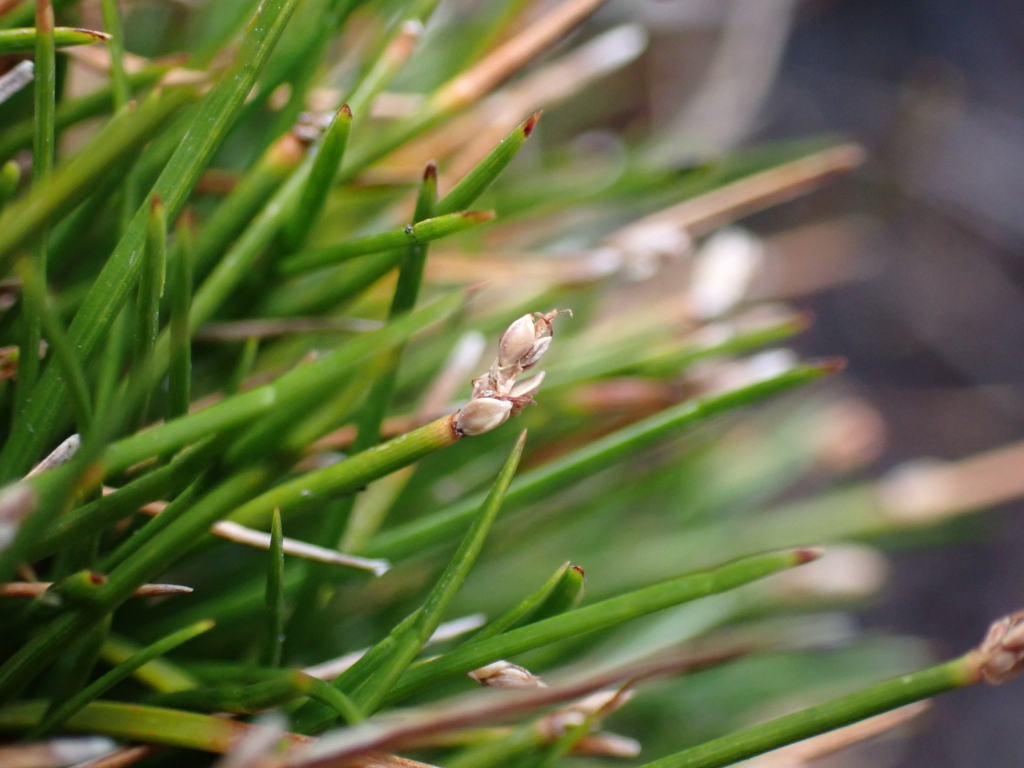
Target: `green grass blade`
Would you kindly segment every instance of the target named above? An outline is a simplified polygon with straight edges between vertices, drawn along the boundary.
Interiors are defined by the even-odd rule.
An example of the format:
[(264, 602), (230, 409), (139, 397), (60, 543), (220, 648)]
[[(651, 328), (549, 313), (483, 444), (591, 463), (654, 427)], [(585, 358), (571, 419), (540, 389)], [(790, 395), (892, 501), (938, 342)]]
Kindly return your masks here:
[(13, 161), (7, 161), (0, 170), (0, 212), (14, 196), (21, 179), (21, 169), (17, 162)]
[(556, 571), (539, 589), (499, 616), (489, 623), (469, 639), (466, 643), (478, 642), (499, 635), (524, 620), (529, 618), (560, 586), (571, 568), (571, 564), (567, 562)]
[[(139, 283), (136, 311), (136, 320), (137, 324), (133, 359), (136, 369), (151, 356), (159, 331), (160, 307), (166, 280), (166, 247), (167, 227), (166, 212), (160, 199), (155, 196), (151, 199), (143, 261), (143, 268)], [(147, 409), (144, 403), (139, 417), (144, 419)]]
[[(174, 87), (150, 94), (138, 106), (128, 105), (94, 136), (87, 145), (62, 167), (58, 168), (49, 182), (6, 208), (0, 220), (0, 262), (9, 263), (18, 250), (45, 226), (69, 212), (89, 194), (98, 180), (152, 137), (178, 109), (197, 98), (197, 91), (190, 87)], [(141, 223), (144, 234), (145, 217)]]
[[(33, 31), (33, 47), (35, 51), (34, 88), (34, 125), (32, 183), (33, 191), (38, 191), (49, 181), (53, 169), (55, 150), (55, 134), (54, 119), (56, 96), (56, 66), (54, 18), (53, 9), (48, 0), (38, 0), (36, 4), (36, 27)], [(22, 335), (19, 373), (15, 395), (15, 421), (23, 419), (24, 409), (35, 388), (40, 366), (38, 351), (41, 337), (41, 319), (44, 309), (40, 301), (45, 302), (45, 288), (40, 295), (26, 295), (22, 309)], [(42, 232), (33, 247), (33, 268), (39, 275), (44, 287), (47, 280), (47, 234)], [(14, 34), (18, 30), (11, 30), (8, 34)]]
[[(404, 345), (398, 345), (379, 354), (367, 377), (373, 380), (357, 418), (357, 432), (351, 451), (358, 454), (379, 444), (381, 426), (391, 399)], [(301, 645), (300, 641), (309, 636), (317, 602), (327, 587), (328, 567), (311, 563), (297, 595), (289, 627), (292, 638), (291, 650), (296, 650)], [(389, 313), (391, 321), (412, 311), (417, 300), (427, 246), (415, 245), (404, 249), (398, 280)], [(363, 522), (356, 513), (355, 496), (351, 495), (335, 501), (324, 517), (317, 539), (320, 545), (332, 548), (339, 547), (347, 540), (354, 528)], [(436, 201), (436, 166), (432, 163), (427, 166), (418, 195), (412, 228), (432, 214)], [(350, 385), (346, 391), (356, 388)]]
[(236, 394), (245, 380), (253, 370), (259, 350), (260, 341), (258, 337), (253, 336), (246, 339), (239, 357), (231, 376), (226, 383), (224, 390), (226, 395)]
[(311, 168), (294, 206), (286, 215), (282, 234), (286, 249), (293, 250), (301, 246), (323, 208), (344, 154), (352, 122), (352, 114), (347, 105), (342, 105), (313, 152)]
[(180, 645), (212, 628), (214, 623), (208, 620), (197, 623), (178, 631), (144, 648), (100, 677), (47, 715), (29, 734), (29, 738), (37, 738), (58, 728), (87, 705), (101, 696), (108, 690), (147, 663), (167, 653)]
[[(106, 735), (129, 742), (151, 743), (217, 753), (227, 753), (236, 743), (238, 739), (255, 727), (228, 719), (161, 707), (105, 701), (101, 700), (90, 703), (65, 723), (65, 729), (72, 732)], [(46, 705), (46, 701), (24, 701), (0, 709), (0, 731), (13, 732), (26, 730), (41, 721)], [(293, 745), (308, 743), (304, 739), (289, 737)]]
[[(9, 10), (0, 19), (0, 28), (6, 29), (29, 26), (33, 21), (36, 3), (32, 0), (25, 0)], [(56, 0), (53, 5), (55, 11), (60, 10), (74, 2), (74, 0)]]
[[(37, 51), (37, 28), (0, 29), (0, 55), (8, 55)], [(65, 47), (83, 45), (88, 45), (109, 40), (109, 35), (102, 32), (76, 28), (62, 27), (53, 28), (51, 24), (53, 31), (51, 47)], [(39, 74), (37, 58), (37, 79)]]
[[(609, 466), (669, 435), (724, 412), (760, 401), (774, 394), (815, 381), (834, 369), (829, 365), (808, 365), (797, 367), (766, 380), (729, 392), (681, 403), (644, 420), (611, 434), (548, 464), (526, 473), (512, 484), (506, 502), (508, 507), (529, 503)], [(471, 516), (479, 497), (473, 497), (442, 511), (384, 533), (375, 538), (361, 554), (397, 559), (408, 555), (427, 545), (443, 541), (460, 531)]]
[(286, 317), (325, 312), (357, 296), (401, 263), (403, 251), (395, 250), (360, 259), (357, 263), (324, 270), (287, 283), (277, 290), (269, 294), (262, 307), (263, 314), (272, 317)]
[[(56, 110), (55, 117), (55, 128), (60, 131), (85, 120), (111, 111), (115, 105), (111, 86), (103, 86), (81, 97), (62, 99)], [(33, 135), (32, 119), (16, 123), (0, 134), (0, 159), (8, 159), (20, 150), (31, 146)], [(127, 76), (130, 87), (137, 91), (150, 87), (170, 68), (169, 64), (147, 66), (138, 72)]]
[(111, 494), (92, 501), (59, 517), (42, 538), (28, 552), (28, 558), (37, 559), (50, 554), (75, 539), (98, 532), (110, 525), (133, 514), (143, 505), (179, 491), (192, 482), (201, 471), (205, 470), (221, 447), (215, 440), (207, 440), (190, 447), (177, 455), (167, 464), (141, 476)]
[[(239, 44), (232, 64), (205, 97), (196, 113), (192, 124), (154, 186), (152, 193), (162, 200), (169, 217), (175, 217), (204, 169), (227, 133), (267, 58), (299, 0), (265, 0), (261, 5)], [(141, 268), (137, 255), (145, 239), (148, 212), (143, 205), (139, 210), (95, 281), (69, 329), (69, 338), (84, 358), (95, 351), (134, 284)], [(57, 374), (48, 372), (42, 379), (22, 427), (15, 430), (0, 456), (5, 478), (18, 476), (32, 464), (58, 425), (65, 386)], [(0, 256), (7, 252), (0, 246)]]
[(262, 665), (274, 667), (280, 666), (282, 652), (284, 621), (284, 593), (283, 589), (284, 573), (284, 555), (282, 547), (283, 534), (280, 511), (275, 509), (271, 524), (271, 543), (268, 555), (266, 598), (267, 628), (262, 660)]
[(972, 683), (968, 664), (963, 657), (943, 664), (896, 678), (839, 698), (735, 732), (645, 764), (641, 768), (719, 768), (864, 719)]
[(260, 210), (301, 162), (306, 153), (306, 145), (290, 131), (272, 144), (214, 211), (202, 228), (197, 238), (195, 248), (195, 279), (202, 280), (206, 277), (218, 258), (231, 241), (244, 231), (248, 223)]
[(373, 450), (364, 451), (326, 468), (315, 470), (283, 483), (241, 505), (230, 516), (231, 520), (252, 527), (266, 526), (275, 507), (279, 507), (284, 514), (292, 514), (322, 504), (324, 500), (354, 492), (369, 482), (410, 464), (433, 452), (451, 445), (459, 439), (452, 426), (450, 417), (443, 418), (382, 444)]
[(120, 11), (116, 0), (101, 0), (101, 8), (104, 26), (109, 38), (106, 45), (110, 56), (110, 82), (112, 90), (114, 107), (119, 108), (128, 102), (131, 97), (131, 90), (124, 66), (124, 39), (123, 24)]
[[(525, 430), (520, 436), (458, 550), (405, 631), (395, 638), (394, 648), (387, 658), (352, 694), (352, 699), (363, 712), (373, 712), (388, 694), (393, 684), (409, 665), (441, 621), (443, 615), (474, 564), (515, 473), (525, 444), (526, 434)], [(337, 687), (345, 684), (340, 678)]]
[(95, 409), (97, 413), (107, 413), (121, 382), (121, 376), (131, 343), (131, 321), (129, 307), (124, 307), (118, 315), (113, 324), (103, 349), (103, 354), (97, 379)]
[(449, 677), (471, 671), (487, 664), (561, 639), (615, 626), (629, 620), (673, 606), (730, 590), (776, 572), (803, 564), (817, 558), (820, 553), (815, 550), (799, 549), (762, 555), (739, 560), (708, 571), (691, 573), (536, 622), (479, 642), (470, 642), (440, 657), (408, 670), (389, 693), (387, 701), (396, 701)]
[(569, 568), (554, 589), (529, 617), (530, 622), (540, 621), (576, 608), (583, 600), (585, 581), (583, 567), (576, 565)]
[(533, 131), (540, 116), (537, 112), (517, 127), (506, 137), (438, 202), (436, 215), (442, 215), (465, 210), (486, 190), (514, 158)]
[[(355, 338), (332, 353), (282, 376), (276, 382), (235, 395), (213, 406), (122, 440), (110, 446), (105, 453), (103, 460), (107, 473), (115, 473), (149, 457), (166, 454), (206, 436), (246, 424), (295, 398), (320, 398), (324, 387), (335, 382), (340, 374), (368, 358), (382, 347), (392, 346), (417, 331), (449, 315), (462, 305), (464, 299), (461, 294), (452, 294), (374, 332)], [(266, 512), (265, 522), (269, 520), (272, 505)]]
[(169, 337), (170, 351), (167, 416), (169, 420), (188, 414), (191, 398), (191, 339), (189, 331), (189, 317), (192, 293), (192, 274), (194, 259), (193, 235), (188, 216), (184, 216), (179, 219), (175, 252), (170, 264), (168, 290), (170, 301)]
[(60, 365), (70, 385), (72, 405), (74, 409), (78, 434), (85, 434), (92, 421), (92, 403), (85, 374), (79, 357), (68, 341), (60, 320), (56, 313), (50, 305), (44, 285), (34, 265), (27, 260), (18, 263), (16, 272), (22, 279), (23, 295), (40, 309), (42, 325), (46, 338), (54, 354), (56, 364)]
[(280, 272), (286, 275), (293, 275), (332, 265), (357, 257), (394, 249), (422, 244), (458, 233), (494, 219), (493, 211), (472, 211), (436, 217), (405, 227), (378, 234), (355, 239), (338, 244), (298, 253), (282, 261), (279, 267)]
[[(165, 658), (154, 658), (133, 671), (132, 676), (141, 683), (156, 692), (167, 693), (199, 687), (199, 681), (179, 666)], [(101, 649), (100, 657), (109, 664), (116, 666), (123, 663), (142, 650), (141, 646), (125, 638), (109, 634)], [(206, 619), (192, 623), (197, 626)]]

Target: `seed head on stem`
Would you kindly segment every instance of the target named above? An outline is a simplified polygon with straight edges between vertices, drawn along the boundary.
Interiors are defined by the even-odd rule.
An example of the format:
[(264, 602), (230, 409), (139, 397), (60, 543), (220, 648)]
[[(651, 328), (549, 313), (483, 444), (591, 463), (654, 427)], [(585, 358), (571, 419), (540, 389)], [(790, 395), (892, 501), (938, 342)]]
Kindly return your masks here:
[(532, 369), (549, 349), (553, 336), (552, 320), (564, 311), (571, 315), (571, 310), (552, 310), (551, 312), (527, 314), (514, 321), (499, 339), (498, 356), (486, 375), (474, 379), (471, 401), (456, 414), (453, 422), (454, 428), (460, 436), (484, 434), (499, 426), (511, 416), (517, 415), (527, 405), (534, 403), (533, 397), (543, 383), (544, 371), (517, 383), (517, 379), (526, 371)]

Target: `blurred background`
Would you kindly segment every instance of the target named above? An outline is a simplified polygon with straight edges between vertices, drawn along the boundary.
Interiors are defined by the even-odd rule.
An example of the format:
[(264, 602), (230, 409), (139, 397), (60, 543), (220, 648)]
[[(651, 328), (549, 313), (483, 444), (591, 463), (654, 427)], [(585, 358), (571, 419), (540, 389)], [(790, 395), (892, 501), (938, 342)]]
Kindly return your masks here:
[[(850, 360), (844, 383), (874, 406), (885, 420), (887, 439), (876, 465), (879, 471), (920, 456), (953, 459), (1022, 438), (1024, 427), (1024, 6), (1011, 0), (980, 0), (970, 3), (899, 0), (652, 0), (618, 3), (602, 12), (639, 21), (652, 36), (635, 76), (646, 80), (645, 103), (634, 105), (656, 123), (672, 127), (679, 153), (830, 132), (857, 140), (870, 151), (862, 171), (822, 192), (744, 223), (764, 235), (801, 221), (859, 214), (839, 268), (834, 247), (811, 254), (805, 268), (844, 277), (794, 302), (813, 311), (818, 322), (796, 342), (807, 354), (839, 354)], [(932, 637), (941, 656), (968, 645), (986, 618), (1024, 605), (1024, 504), (1007, 503), (940, 549), (897, 551), (885, 596), (857, 617), (864, 626)], [(906, 743), (900, 766), (1012, 766), (1024, 760), (1024, 731), (1019, 726), (1020, 688), (961, 692), (938, 701), (923, 726)]]

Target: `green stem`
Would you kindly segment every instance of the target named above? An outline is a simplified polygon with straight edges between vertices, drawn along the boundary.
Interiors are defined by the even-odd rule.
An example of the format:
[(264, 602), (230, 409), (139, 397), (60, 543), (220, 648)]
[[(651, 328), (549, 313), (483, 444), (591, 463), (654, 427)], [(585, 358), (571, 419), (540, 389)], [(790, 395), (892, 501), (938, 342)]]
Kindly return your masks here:
[(0, 170), (0, 212), (15, 195), (21, 179), (21, 168), (14, 160), (5, 162)]
[(268, 554), (266, 597), (267, 627), (262, 662), (265, 666), (275, 667), (280, 666), (282, 652), (284, 621), (284, 555), (282, 547), (283, 536), (280, 511), (275, 509), (273, 514), (271, 526), (271, 542)]
[[(217, 753), (227, 753), (253, 726), (225, 718), (154, 706), (121, 703), (101, 700), (90, 703), (65, 723), (66, 730), (73, 732), (104, 735), (130, 742), (151, 743)], [(0, 709), (0, 731), (21, 731), (30, 728), (42, 719), (46, 706), (46, 701), (25, 701)], [(307, 742), (292, 736), (288, 736), (294, 747)]]
[(177, 228), (177, 246), (171, 263), (168, 290), (170, 297), (169, 341), (170, 345), (167, 420), (187, 415), (191, 399), (191, 340), (189, 330), (189, 316), (192, 292), (192, 269), (194, 257), (191, 228), (183, 216)]
[(332, 265), (357, 257), (394, 249), (422, 244), (464, 231), (494, 219), (494, 213), (490, 211), (475, 211), (445, 215), (386, 232), (343, 242), (339, 244), (298, 253), (282, 261), (279, 267), (280, 272), (287, 275), (297, 274)]
[[(155, 196), (151, 199), (144, 253), (144, 264), (139, 283), (136, 317), (137, 324), (133, 359), (134, 375), (144, 376), (143, 365), (149, 358), (154, 347), (159, 331), (160, 305), (166, 279), (166, 215), (164, 207), (159, 197)], [(150, 395), (147, 389), (139, 416), (140, 424), (144, 424)]]
[(219, 205), (201, 229), (195, 244), (195, 280), (203, 280), (229, 243), (240, 234), (302, 160), (306, 152), (305, 144), (290, 131), (272, 144)]
[(128, 102), (131, 97), (131, 91), (123, 63), (124, 53), (124, 40), (123, 25), (117, 0), (101, 0), (101, 7), (104, 26), (110, 37), (107, 41), (107, 48), (111, 59), (110, 72), (110, 81), (112, 89), (114, 109), (118, 109)]
[[(106, 473), (116, 473), (152, 456), (164, 455), (209, 435), (241, 426), (294, 400), (308, 398), (321, 399), (325, 387), (334, 386), (339, 377), (380, 349), (392, 346), (418, 330), (449, 315), (463, 304), (462, 294), (452, 294), (392, 323), (377, 331), (356, 337), (330, 354), (281, 376), (274, 383), (254, 388), (233, 396), (213, 406), (119, 441), (108, 448), (104, 456)], [(271, 510), (267, 510), (267, 522)]]
[[(63, 47), (92, 44), (108, 40), (109, 36), (102, 32), (76, 28), (62, 27), (53, 28), (52, 17), (52, 8), (49, 3), (41, 4), (37, 2), (37, 8), (42, 4), (50, 9), (50, 23), (48, 28), (40, 25), (37, 17), (37, 26), (33, 28), (7, 29), (0, 30), (0, 55), (24, 53), (35, 51), (38, 56), (39, 50), (37, 44), (39, 37), (49, 37), (51, 50), (55, 47)], [(39, 59), (36, 58), (36, 77), (38, 83), (39, 73)], [(37, 34), (37, 30), (43, 30), (42, 34)]]
[[(111, 86), (104, 86), (78, 98), (62, 99), (56, 110), (55, 117), (55, 128), (60, 131), (87, 119), (110, 111), (113, 107), (113, 92)], [(4, 159), (9, 158), (18, 151), (31, 146), (33, 134), (32, 120), (26, 120), (13, 125), (0, 135), (0, 158)], [(135, 91), (147, 88), (155, 83), (170, 67), (169, 63), (162, 65), (152, 65), (127, 76), (129, 85)]]
[(485, 665), (561, 639), (615, 626), (627, 621), (676, 605), (730, 590), (773, 573), (800, 565), (816, 558), (819, 554), (813, 550), (800, 549), (762, 555), (735, 561), (711, 570), (687, 574), (661, 583), (630, 592), (515, 629), (479, 642), (469, 642), (442, 656), (409, 669), (388, 694), (387, 702), (397, 701), (444, 679), (471, 671)]
[[(507, 507), (520, 506), (543, 497), (611, 465), (671, 434), (726, 411), (762, 400), (779, 392), (814, 381), (830, 371), (830, 366), (800, 366), (770, 379), (726, 393), (684, 402), (611, 434), (552, 462), (524, 474), (513, 483), (507, 498)], [(400, 558), (416, 552), (429, 543), (438, 543), (456, 534), (471, 517), (480, 496), (473, 496), (445, 510), (393, 529), (376, 537), (361, 553), (376, 557)]]
[(281, 234), (286, 248), (291, 251), (301, 246), (324, 206), (346, 148), (352, 122), (352, 114), (347, 105), (342, 105), (312, 153), (310, 170), (300, 193), (296, 195), (291, 208), (286, 212)]
[(356, 454), (332, 466), (310, 472), (292, 480), (283, 483), (242, 505), (230, 515), (230, 520), (254, 527), (265, 526), (275, 507), (291, 514), (320, 504), (326, 499), (354, 492), (369, 482), (410, 464), (431, 453), (455, 443), (459, 438), (452, 425), (451, 417), (446, 416), (376, 447)]
[(16, 273), (22, 278), (23, 296), (39, 309), (41, 322), (46, 334), (47, 341), (53, 350), (56, 363), (61, 366), (70, 384), (73, 408), (75, 412), (78, 434), (85, 434), (92, 421), (92, 403), (85, 374), (80, 360), (72, 347), (68, 342), (60, 320), (53, 308), (49, 306), (47, 293), (42, 280), (35, 267), (30, 261), (24, 260), (17, 265)]
[(977, 681), (968, 655), (949, 662), (884, 682), (855, 693), (736, 732), (645, 764), (640, 768), (715, 768), (732, 764), (778, 748), (950, 690), (972, 684)]
[(189, 626), (162, 639), (139, 651), (86, 687), (54, 710), (48, 713), (44, 719), (29, 732), (28, 738), (38, 738), (58, 728), (70, 718), (119, 682), (126, 678), (143, 665), (167, 653), (187, 641), (211, 629), (214, 625), (212, 621), (206, 620)]
[[(206, 95), (195, 115), (192, 124), (154, 185), (152, 194), (161, 198), (169, 217), (174, 218), (233, 123), (262, 68), (299, 0), (265, 0), (259, 7), (237, 48), (233, 63)], [(69, 329), (69, 338), (85, 359), (93, 354), (138, 277), (141, 266), (137, 254), (145, 239), (148, 211), (142, 205), (102, 269)], [(35, 460), (59, 425), (66, 384), (55, 372), (47, 371), (40, 382), (27, 415), (20, 427), (16, 425), (0, 457), (4, 480), (22, 474)], [(3, 228), (5, 216), (0, 221), (0, 241), (12, 243)], [(0, 257), (7, 252), (0, 246)]]
[[(32, 182), (33, 192), (41, 189), (49, 180), (53, 170), (55, 135), (54, 120), (56, 93), (56, 67), (54, 18), (52, 6), (48, 0), (37, 0), (32, 43), (35, 53), (34, 98), (34, 128)], [(39, 296), (23, 296), (21, 357), (15, 399), (16, 421), (22, 421), (27, 403), (33, 395), (39, 372), (39, 348), (41, 337), (41, 318), (43, 311)], [(33, 251), (33, 267), (45, 286), (47, 279), (47, 235), (45, 231), (38, 235)], [(0, 51), (3, 51), (3, 35), (17, 35), (18, 29), (0, 33)]]

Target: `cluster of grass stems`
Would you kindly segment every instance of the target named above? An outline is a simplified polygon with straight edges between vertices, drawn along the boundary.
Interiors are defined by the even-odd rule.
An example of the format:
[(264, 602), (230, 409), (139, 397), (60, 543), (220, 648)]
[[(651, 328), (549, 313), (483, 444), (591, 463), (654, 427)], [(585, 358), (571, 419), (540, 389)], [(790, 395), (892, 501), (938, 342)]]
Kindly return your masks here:
[[(606, 149), (546, 136), (537, 111), (577, 97), (601, 101), (602, 79), (636, 59), (645, 44), (641, 29), (585, 26), (601, 0), (495, 1), (432, 18), (437, 0), (233, 0), (147, 22), (182, 55), (130, 56), (117, 0), (98, 3), (103, 31), (76, 28), (89, 9), (65, 0), (0, 1), (0, 163), (0, 266), (4, 271), (0, 325), (0, 721), (2, 765), (194, 765), (223, 758), (227, 766), (416, 766), (416, 760), (452, 767), (555, 766), (570, 760), (626, 761), (658, 768), (712, 768), (808, 740), (786, 765), (798, 764), (893, 727), (919, 711), (899, 708), (953, 688), (1010, 677), (1021, 659), (1016, 618), (997, 624), (982, 647), (935, 667), (919, 642), (836, 630), (835, 613), (870, 596), (885, 558), (868, 543), (1019, 495), (1019, 446), (948, 466), (912, 467), (882, 481), (826, 486), (869, 463), (856, 438), (873, 423), (815, 383), (842, 367), (833, 361), (803, 362), (775, 347), (806, 328), (809, 318), (778, 302), (754, 301), (746, 268), (727, 263), (752, 242), (720, 227), (804, 193), (861, 162), (858, 147), (822, 140), (767, 146), (681, 167), (657, 165), (639, 133)], [(624, 284), (664, 270), (673, 286), (641, 304), (618, 298)], [(106, 83), (87, 95), (68, 95), (68, 70), (73, 67), (101, 69)], [(819, 495), (776, 507), (771, 501), (807, 477)], [(545, 377), (502, 390), (546, 349)], [(497, 354), (489, 385), (469, 386)], [(825, 555), (811, 546), (860, 539)]]

